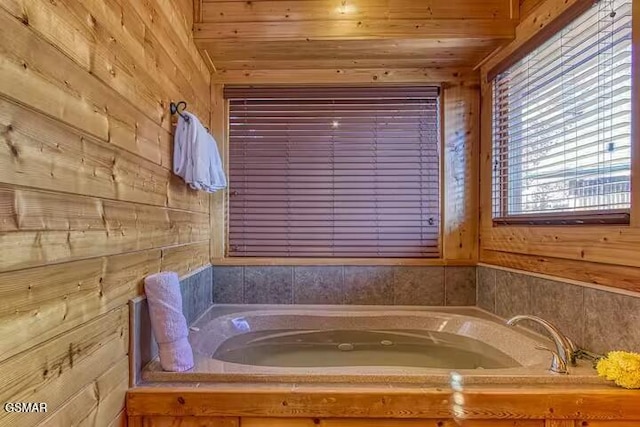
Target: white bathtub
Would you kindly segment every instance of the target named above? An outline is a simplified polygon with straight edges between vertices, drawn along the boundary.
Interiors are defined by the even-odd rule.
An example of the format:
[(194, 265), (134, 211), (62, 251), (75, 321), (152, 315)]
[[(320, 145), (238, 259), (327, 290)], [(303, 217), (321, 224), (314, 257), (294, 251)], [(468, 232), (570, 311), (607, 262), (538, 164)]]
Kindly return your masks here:
[[(215, 305), (193, 325), (190, 337), (196, 364), (191, 371), (180, 373), (163, 372), (157, 361), (152, 362), (143, 373), (144, 381), (201, 382), (279, 382), (294, 383), (317, 382), (343, 382), (448, 384), (454, 372), (465, 384), (572, 383), (601, 383), (589, 363), (583, 362), (566, 376), (549, 373), (550, 353), (535, 348), (541, 345), (551, 348), (551, 343), (544, 338), (520, 328), (507, 327), (502, 320), (477, 308), (366, 306), (273, 306)], [(312, 362), (296, 360), (295, 366), (282, 365), (282, 360), (291, 360), (291, 357), (259, 364), (239, 363), (215, 357), (231, 343), (244, 341), (242, 335), (255, 334), (261, 342), (284, 336), (296, 338), (307, 336), (309, 331), (339, 331), (338, 335), (351, 331), (382, 331), (386, 333), (428, 337), (437, 343), (441, 337), (449, 337), (463, 346), (465, 351), (482, 359), (482, 353), (496, 353), (504, 356), (492, 367), (480, 366), (471, 369), (468, 362), (459, 369), (454, 361), (446, 368), (385, 363), (378, 366), (374, 363), (353, 364), (346, 360), (323, 361), (314, 367)], [(384, 339), (382, 351), (393, 351), (393, 340)], [(342, 349), (351, 350), (350, 343), (334, 342), (336, 346), (343, 344)], [(236, 358), (244, 349), (235, 347)], [(253, 344), (259, 340), (246, 340)], [(447, 363), (440, 360), (437, 364)]]

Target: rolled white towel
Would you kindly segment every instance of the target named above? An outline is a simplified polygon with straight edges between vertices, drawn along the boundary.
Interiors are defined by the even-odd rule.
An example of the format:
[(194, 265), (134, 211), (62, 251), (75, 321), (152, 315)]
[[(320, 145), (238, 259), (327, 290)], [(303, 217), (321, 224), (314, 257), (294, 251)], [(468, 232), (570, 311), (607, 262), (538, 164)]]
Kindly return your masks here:
[(148, 303), (152, 329), (159, 348), (160, 363), (163, 369), (167, 371), (181, 372), (191, 369), (194, 365), (192, 348), (188, 341), (188, 330), (186, 320), (182, 312), (182, 300), (178, 275), (174, 272), (162, 272), (145, 277), (145, 291)]

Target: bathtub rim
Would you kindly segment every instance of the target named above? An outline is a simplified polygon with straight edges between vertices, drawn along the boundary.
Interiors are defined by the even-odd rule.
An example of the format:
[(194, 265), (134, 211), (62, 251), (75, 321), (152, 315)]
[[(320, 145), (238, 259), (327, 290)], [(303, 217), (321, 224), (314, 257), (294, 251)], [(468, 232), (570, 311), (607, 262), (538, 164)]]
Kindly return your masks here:
[[(364, 367), (349, 367), (347, 372), (342, 368), (286, 368), (264, 369), (242, 369), (248, 366), (224, 362), (226, 369), (211, 369), (211, 360), (196, 353), (195, 357), (196, 365), (193, 370), (182, 373), (163, 372), (156, 357), (142, 372), (142, 377), (145, 382), (219, 382), (298, 383), (384, 383), (392, 384), (403, 383), (445, 385), (449, 383), (451, 370), (442, 370), (422, 368)], [(284, 305), (215, 304), (194, 323), (194, 327), (210, 318), (259, 312), (264, 310), (272, 312), (292, 312), (306, 311), (342, 313), (346, 312), (398, 313), (417, 312), (428, 314), (437, 313), (451, 315), (469, 316), (503, 326), (504, 319), (477, 307), (407, 306)], [(475, 370), (459, 370), (466, 384), (552, 384), (556, 383), (587, 384), (602, 384), (603, 380), (599, 379), (589, 364), (583, 362), (576, 368), (572, 368), (569, 375), (558, 375), (547, 372), (548, 360), (545, 352), (540, 352), (540, 363), (523, 368), (514, 368), (492, 369), (479, 372)], [(525, 328), (516, 327), (517, 333), (548, 346), (550, 342), (547, 338)]]

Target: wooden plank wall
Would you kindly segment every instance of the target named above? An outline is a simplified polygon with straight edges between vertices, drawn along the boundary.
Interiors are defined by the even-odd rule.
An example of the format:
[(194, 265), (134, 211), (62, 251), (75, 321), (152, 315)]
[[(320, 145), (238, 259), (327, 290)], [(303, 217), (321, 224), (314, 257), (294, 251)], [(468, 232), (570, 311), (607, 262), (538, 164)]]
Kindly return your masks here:
[(191, 191), (170, 172), (173, 124), (167, 110), (170, 100), (184, 100), (208, 125), (210, 105), (210, 74), (192, 41), (192, 1), (150, 0), (0, 0), (0, 401), (42, 401), (48, 404), (48, 413), (20, 414), (0, 411), (0, 425), (14, 426), (29, 425), (123, 425), (124, 398), (128, 383), (128, 299), (141, 293), (142, 278), (150, 273), (171, 269), (183, 274), (209, 263), (209, 201), (206, 194)]
[[(633, 150), (632, 197), (631, 222), (629, 226), (558, 226), (554, 227), (536, 226), (493, 226), (491, 214), (491, 186), (492, 172), (491, 145), (492, 83), (486, 79), (490, 69), (516, 50), (569, 7), (582, 0), (544, 0), (518, 25), (516, 39), (483, 64), (481, 71), (482, 96), (481, 115), (481, 145), (480, 262), (629, 290), (640, 291), (640, 259), (638, 255), (640, 236), (640, 132), (638, 121), (634, 119), (633, 144), (637, 149)], [(633, 0), (633, 37), (634, 73), (633, 81), (634, 101), (640, 98), (640, 1)], [(633, 118), (638, 119), (638, 102), (635, 102)]]
[(363, 427), (367, 426), (394, 427), (508, 427), (628, 427), (640, 425), (640, 407), (637, 403), (638, 392), (604, 385), (568, 385), (548, 384), (510, 386), (470, 385), (452, 395), (452, 390), (438, 387), (385, 387), (369, 384), (360, 386), (352, 384), (348, 389), (339, 385), (310, 385), (298, 384), (294, 387), (279, 385), (247, 385), (240, 390), (224, 384), (202, 384), (201, 387), (138, 387), (127, 394), (127, 407), (130, 426), (170, 426), (311, 427), (315, 426), (336, 427)]
[[(328, 69), (282, 70), (230, 70), (212, 74), (211, 95), (212, 115), (212, 133), (216, 138), (224, 163), (227, 150), (227, 139), (226, 102), (223, 98), (223, 87), (230, 84), (301, 84), (368, 85), (373, 86), (383, 84), (435, 84), (443, 86), (441, 95), (443, 140), (441, 202), (443, 207), (441, 257), (437, 259), (383, 259), (377, 258), (363, 259), (315, 258), (312, 263), (328, 265), (348, 263), (352, 265), (476, 265), (478, 258), (478, 186), (479, 118), (480, 96), (479, 73), (468, 67), (414, 69), (392, 68), (379, 70), (365, 69), (332, 70)], [(211, 222), (212, 231), (211, 248), (212, 262), (217, 265), (283, 265), (309, 264), (309, 259), (283, 258), (225, 258), (226, 226), (224, 221), (218, 221), (226, 216), (227, 192), (219, 192), (211, 198)]]
[(409, 420), (387, 419), (340, 419), (294, 418), (290, 419), (247, 417), (236, 418), (228, 417), (191, 417), (185, 416), (175, 417), (153, 416), (131, 418), (129, 422), (130, 427), (200, 427), (204, 426), (211, 427), (368, 427), (372, 426), (381, 427), (529, 427), (637, 427), (637, 421), (604, 421), (570, 420), (507, 420), (503, 419), (483, 420), (469, 420), (465, 421), (448, 419), (427, 419)]

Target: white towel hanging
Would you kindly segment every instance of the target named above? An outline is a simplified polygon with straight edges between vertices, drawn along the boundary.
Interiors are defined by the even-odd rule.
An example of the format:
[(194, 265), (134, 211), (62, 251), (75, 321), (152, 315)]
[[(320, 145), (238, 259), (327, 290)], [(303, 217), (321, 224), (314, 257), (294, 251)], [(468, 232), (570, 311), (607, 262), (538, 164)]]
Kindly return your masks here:
[(226, 188), (227, 184), (226, 177), (222, 168), (222, 164), (215, 139), (208, 133), (196, 116), (183, 110), (179, 117), (174, 138), (174, 149), (173, 170), (175, 174), (183, 178), (193, 189), (211, 192)]

